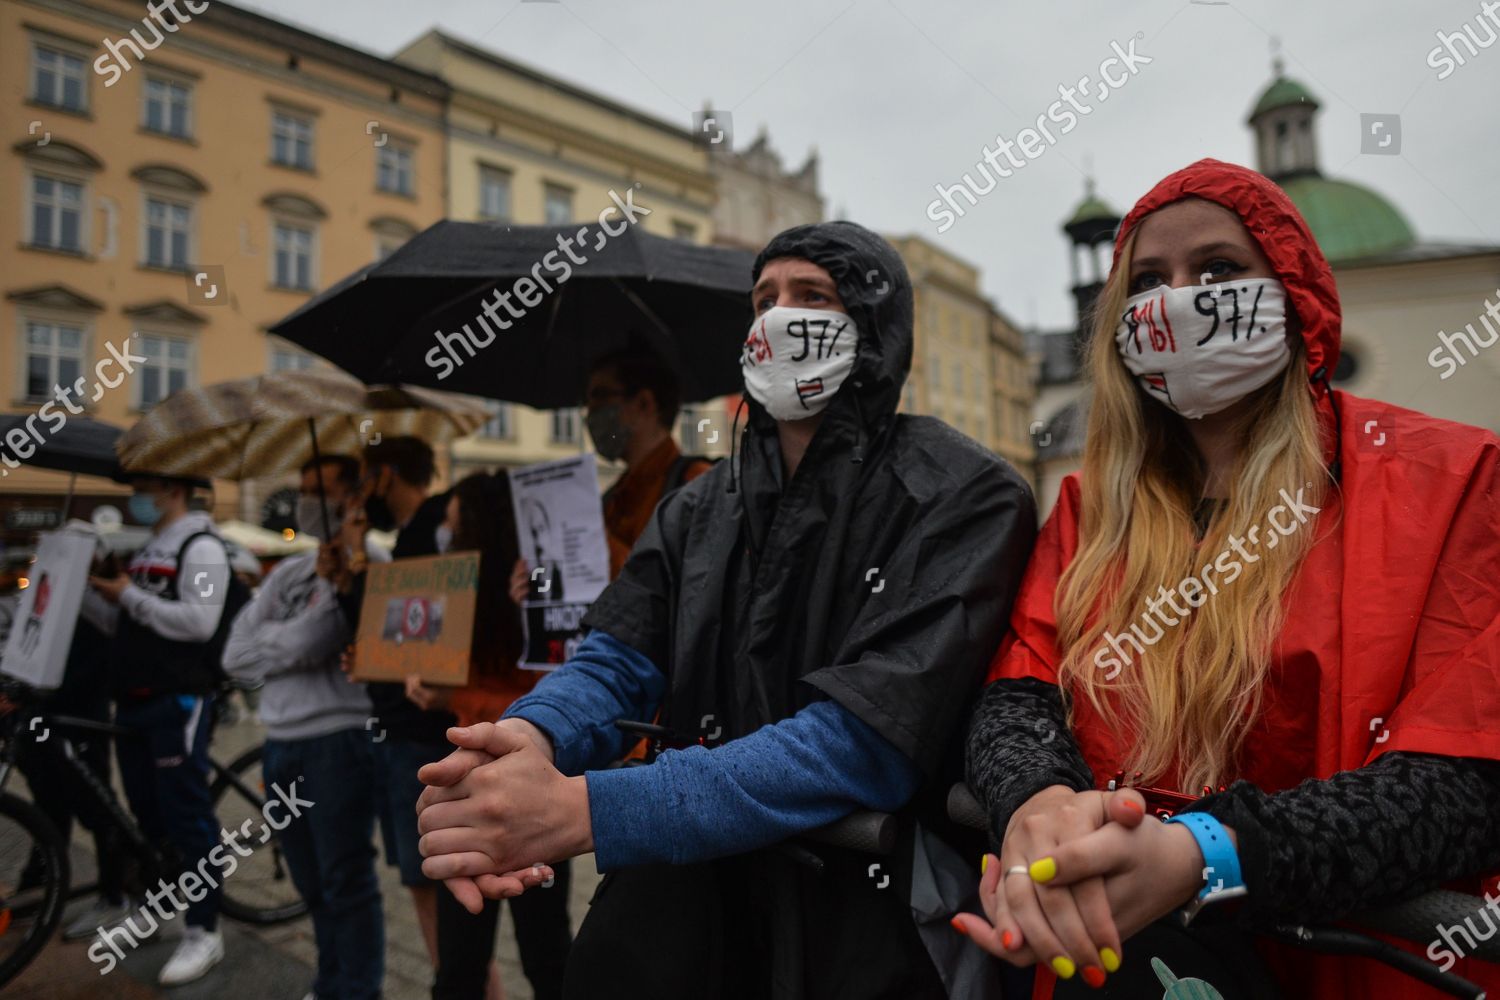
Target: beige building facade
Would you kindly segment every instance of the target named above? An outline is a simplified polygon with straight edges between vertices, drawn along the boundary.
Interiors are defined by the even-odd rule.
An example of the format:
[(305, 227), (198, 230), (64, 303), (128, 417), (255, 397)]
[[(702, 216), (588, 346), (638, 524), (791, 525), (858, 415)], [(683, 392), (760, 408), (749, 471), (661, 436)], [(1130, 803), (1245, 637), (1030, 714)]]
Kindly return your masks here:
[(1032, 389), (1024, 342), (1018, 330), (981, 294), (978, 269), (918, 236), (888, 237), (904, 259), (915, 290), (915, 339), (912, 371), (903, 395), (901, 411), (935, 416), (1005, 458), (1029, 479), (1032, 455), (1026, 424), (1032, 405)]
[[(447, 178), (443, 118), (448, 88), (435, 77), (220, 2), (168, 28), (143, 17), (143, 5), (109, 0), (0, 0), (0, 83), (14, 127), (0, 166), (0, 261), (0, 401), (11, 414), (47, 413), (34, 425), (46, 432), (59, 415), (89, 416), (125, 428), (158, 399), (179, 388), (312, 364), (310, 356), (267, 335), (268, 327), (326, 285), (386, 253), (444, 215)], [(66, 477), (21, 466), (0, 479), (0, 506), (8, 513), (52, 505), (67, 488)], [(254, 518), (258, 497), (219, 483), (218, 514)], [(78, 513), (119, 498), (124, 489), (96, 479), (80, 480)], [(86, 401), (77, 415), (55, 396), (81, 378)], [(125, 353), (134, 372), (110, 384)]]

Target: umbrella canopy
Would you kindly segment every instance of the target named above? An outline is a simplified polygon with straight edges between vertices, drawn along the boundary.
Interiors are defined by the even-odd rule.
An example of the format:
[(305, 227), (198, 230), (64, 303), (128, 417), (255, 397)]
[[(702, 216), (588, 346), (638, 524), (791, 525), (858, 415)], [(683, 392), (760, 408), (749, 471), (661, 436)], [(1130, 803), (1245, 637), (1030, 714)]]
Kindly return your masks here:
[(25, 426), (29, 415), (0, 415), (0, 455), (21, 463), (54, 470), (78, 474), (117, 478), (121, 470), (115, 446), (123, 430), (112, 425), (84, 417), (69, 417), (63, 425), (52, 431), (38, 421), (33, 422), (44, 439), (25, 460), (14, 454), (3, 440), (13, 428)]
[(412, 435), (437, 444), (476, 431), (491, 416), (478, 399), (418, 387), (366, 386), (342, 372), (305, 370), (250, 377), (176, 392), (159, 403), (118, 440), (119, 461), (127, 470), (177, 476), (200, 476), (241, 480), (296, 471), (312, 458), (314, 445), (321, 454), (354, 453), (381, 435)]
[(358, 271), (310, 301), (273, 327), (273, 332), (316, 353), (366, 381), (439, 387), (546, 409), (579, 405), (587, 366), (604, 355), (643, 342), (677, 370), (686, 402), (741, 391), (739, 352), (753, 317), (748, 298), (753, 255), (744, 251), (698, 245), (648, 234), (635, 225), (612, 237), (599, 225), (536, 228), (443, 220), (419, 234), (386, 259)]

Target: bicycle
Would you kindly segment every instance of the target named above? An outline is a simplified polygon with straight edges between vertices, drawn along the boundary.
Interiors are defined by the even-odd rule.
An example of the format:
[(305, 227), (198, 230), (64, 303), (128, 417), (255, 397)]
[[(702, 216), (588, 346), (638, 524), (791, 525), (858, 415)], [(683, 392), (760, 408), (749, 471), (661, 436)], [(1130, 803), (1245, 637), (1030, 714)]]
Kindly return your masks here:
[[(135, 881), (147, 888), (176, 870), (171, 860), (147, 838), (108, 785), (80, 759), (67, 733), (79, 731), (133, 739), (131, 730), (107, 722), (47, 713), (40, 707), (38, 691), (12, 678), (0, 678), (0, 692), (13, 708), (0, 718), (0, 987), (12, 979), (35, 958), (55, 932), (68, 900), (95, 891), (96, 884), (72, 886), (67, 843), (46, 816), (31, 802), (4, 789), (27, 740), (27, 751), (54, 756), (116, 835), (126, 861), (136, 866)], [(235, 832), (259, 821), (261, 837), (249, 856), (240, 856), (234, 874), (223, 881), (222, 914), (247, 923), (269, 925), (303, 916), (307, 908), (290, 879), (275, 833), (264, 823), (265, 783), (259, 772), (263, 748), (257, 744), (223, 765), (210, 754), (211, 794), (220, 829)], [(227, 684), (222, 695), (236, 689)]]

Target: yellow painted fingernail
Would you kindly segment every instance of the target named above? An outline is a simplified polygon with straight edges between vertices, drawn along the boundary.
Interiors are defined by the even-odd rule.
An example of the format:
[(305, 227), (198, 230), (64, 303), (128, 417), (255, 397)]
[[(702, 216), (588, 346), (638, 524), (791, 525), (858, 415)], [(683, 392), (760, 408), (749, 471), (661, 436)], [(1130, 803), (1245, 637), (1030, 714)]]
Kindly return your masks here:
[(983, 854), (981, 861), (981, 874), (983, 875), (987, 869), (987, 865), (989, 856), (988, 854)]
[(1051, 966), (1058, 977), (1065, 980), (1073, 977), (1076, 971), (1075, 963), (1065, 956), (1058, 956), (1051, 960)]
[(1057, 866), (1055, 860), (1050, 856), (1031, 863), (1028, 871), (1035, 882), (1044, 883), (1051, 881), (1057, 874)]
[(1100, 961), (1103, 967), (1107, 972), (1112, 973), (1117, 972), (1121, 965), (1121, 960), (1118, 954), (1112, 949), (1108, 947), (1104, 947), (1099, 951)]

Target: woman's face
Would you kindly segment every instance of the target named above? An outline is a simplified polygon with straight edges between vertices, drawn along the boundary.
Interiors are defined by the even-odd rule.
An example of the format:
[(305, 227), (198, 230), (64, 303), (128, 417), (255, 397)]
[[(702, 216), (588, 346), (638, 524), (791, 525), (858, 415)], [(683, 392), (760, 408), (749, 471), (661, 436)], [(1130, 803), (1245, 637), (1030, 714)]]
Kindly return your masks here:
[(459, 500), (457, 495), (450, 497), (445, 509), (445, 519), (443, 523), (451, 533), (457, 534), (459, 530), (461, 517)]
[(1192, 198), (1170, 204), (1150, 214), (1137, 227), (1129, 277), (1128, 294), (1133, 296), (1160, 286), (1177, 288), (1245, 278), (1276, 278), (1268, 259), (1235, 213), (1206, 199)]

